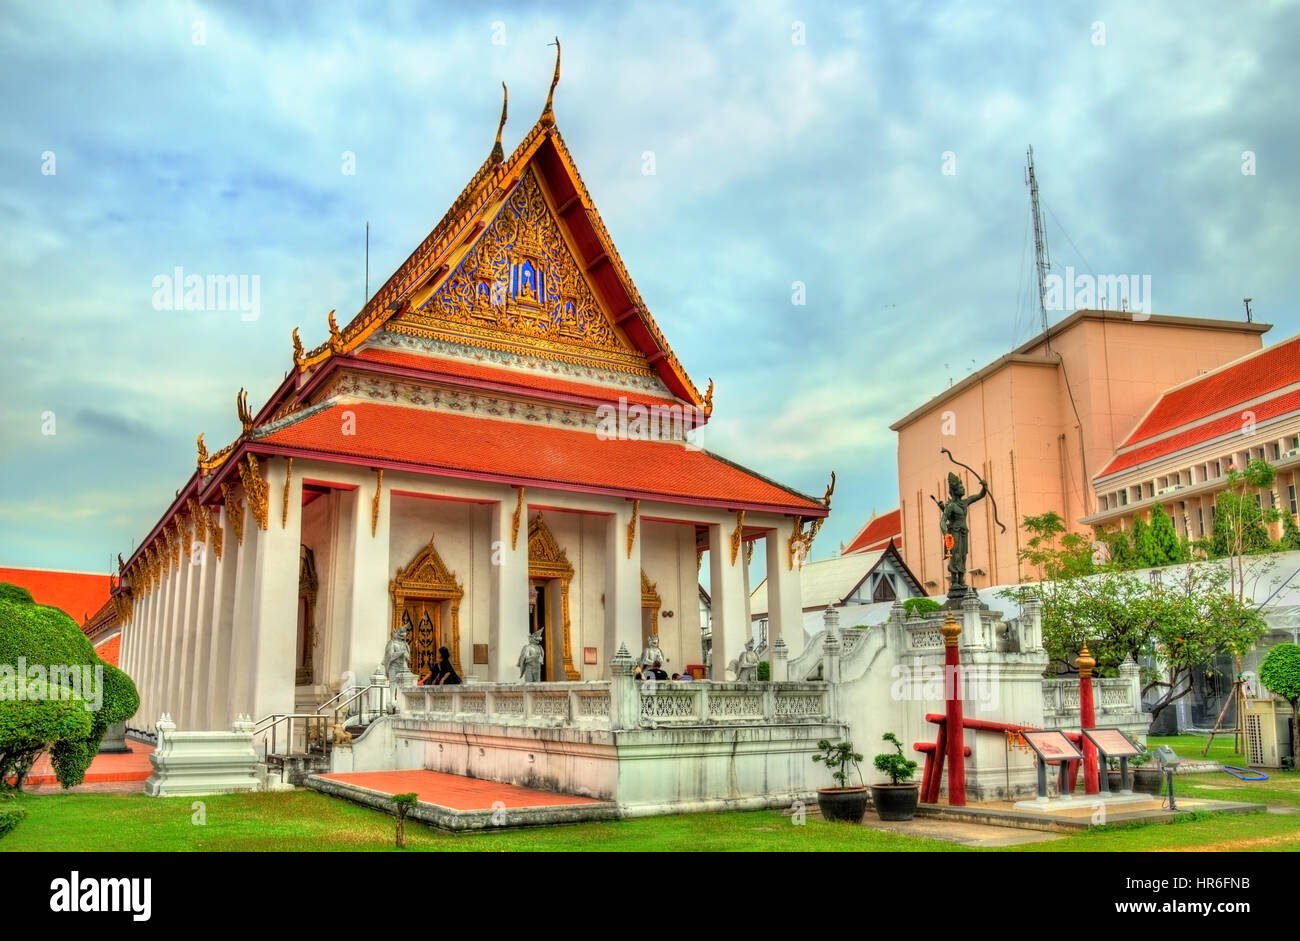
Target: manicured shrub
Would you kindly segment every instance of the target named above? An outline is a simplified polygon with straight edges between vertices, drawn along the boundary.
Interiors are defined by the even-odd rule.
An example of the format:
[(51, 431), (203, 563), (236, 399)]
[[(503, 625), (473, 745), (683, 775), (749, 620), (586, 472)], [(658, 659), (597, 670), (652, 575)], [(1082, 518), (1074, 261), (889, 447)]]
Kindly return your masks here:
[(15, 828), (26, 815), (25, 808), (10, 804), (0, 804), (0, 839)]
[[(19, 788), (38, 756), (48, 748), (56, 777), (65, 788), (80, 784), (108, 726), (129, 719), (139, 707), (139, 695), (129, 676), (98, 658), (92, 645), (73, 619), (57, 608), (35, 603), (27, 590), (8, 584), (0, 584), (0, 687), (0, 749), (0, 784), (12, 782)], [(66, 677), (47, 673), (49, 667), (103, 670), (94, 680), (99, 688), (81, 688), (75, 697)], [(21, 683), (23, 695), (15, 695)]]

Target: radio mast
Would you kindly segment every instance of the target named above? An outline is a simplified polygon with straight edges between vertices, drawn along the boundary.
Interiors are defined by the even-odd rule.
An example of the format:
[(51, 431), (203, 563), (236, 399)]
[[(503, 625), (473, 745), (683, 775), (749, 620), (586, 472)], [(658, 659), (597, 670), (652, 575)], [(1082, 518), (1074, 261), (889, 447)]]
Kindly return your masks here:
[[(1030, 190), (1034, 235), (1038, 296), (1042, 331), (1046, 335), (1048, 328), (1048, 320), (1045, 302), (1046, 279), (1050, 266), (1050, 261), (1045, 230), (1039, 198), (1038, 184), (1036, 179), (1033, 158), (1032, 145), (1027, 151), (1026, 183)], [(1066, 286), (1069, 291), (1074, 286)]]

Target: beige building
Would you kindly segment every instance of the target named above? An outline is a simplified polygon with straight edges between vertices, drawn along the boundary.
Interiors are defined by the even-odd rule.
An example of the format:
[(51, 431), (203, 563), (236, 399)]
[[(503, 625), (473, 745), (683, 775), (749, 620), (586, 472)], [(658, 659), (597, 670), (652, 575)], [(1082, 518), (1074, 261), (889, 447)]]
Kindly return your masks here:
[(1166, 390), (1261, 349), (1266, 324), (1113, 311), (1079, 310), (1038, 336), (972, 374), (890, 426), (897, 432), (902, 542), (906, 563), (930, 593), (945, 593), (947, 577), (934, 496), (944, 497), (948, 472), (957, 471), (971, 493), (979, 488), (972, 474), (953, 465), (941, 449), (977, 469), (988, 482), (1007, 532), (997, 529), (990, 500), (972, 506), (968, 582), (977, 588), (1020, 581), (1019, 553), (1025, 538), (1018, 521), (1050, 510), (1059, 513), (1073, 530), (1089, 533), (1100, 508), (1091, 483)]
[[(1215, 498), (1224, 488), (1229, 466), (1244, 467), (1249, 459), (1265, 459), (1278, 471), (1271, 492), (1259, 495), (1261, 506), (1297, 513), (1297, 489), (1300, 484), (1300, 335), (1246, 356), (1165, 391), (1119, 447), (1114, 457), (1093, 479), (1099, 505), (1080, 523), (1129, 529), (1136, 514), (1148, 519), (1153, 506), (1160, 502), (1173, 519), (1178, 535), (1194, 541), (1213, 531)], [(1271, 536), (1279, 538), (1282, 524), (1274, 523)]]

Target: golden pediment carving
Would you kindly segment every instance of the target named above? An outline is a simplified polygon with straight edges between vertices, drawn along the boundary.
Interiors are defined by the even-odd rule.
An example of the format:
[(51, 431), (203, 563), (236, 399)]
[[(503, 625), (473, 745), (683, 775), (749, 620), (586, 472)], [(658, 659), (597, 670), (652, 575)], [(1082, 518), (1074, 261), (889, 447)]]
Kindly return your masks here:
[(493, 335), (523, 337), (541, 344), (559, 344), (601, 351), (617, 358), (632, 354), (645, 361), (615, 327), (595, 295), (569, 245), (534, 170), (525, 173), (495, 217), (445, 281), (430, 297), (414, 299), (411, 310), (397, 318), (405, 324), (439, 331), (440, 326), (451, 336), (489, 337)]

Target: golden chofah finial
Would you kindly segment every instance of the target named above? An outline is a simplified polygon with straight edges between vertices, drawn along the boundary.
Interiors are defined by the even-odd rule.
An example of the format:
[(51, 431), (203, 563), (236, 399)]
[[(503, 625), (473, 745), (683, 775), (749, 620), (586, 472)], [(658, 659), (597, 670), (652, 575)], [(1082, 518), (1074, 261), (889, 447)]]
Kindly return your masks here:
[(335, 318), (335, 310), (332, 309), (328, 315), (329, 339), (329, 347), (331, 351), (337, 354), (343, 352), (343, 347), (342, 336)]
[(209, 453), (205, 445), (204, 438), (204, 434), (200, 433), (197, 437), (197, 462), (200, 467), (209, 460)]
[(553, 97), (555, 89), (560, 79), (560, 71), (561, 49), (559, 39), (556, 35), (554, 44), (557, 48), (555, 67), (553, 76), (545, 106), (539, 122), (546, 126), (554, 126)]
[(836, 479), (836, 475), (834, 471), (832, 471), (830, 477), (830, 481), (823, 498), (823, 503), (828, 509), (830, 506), (832, 497), (835, 487)]
[(237, 395), (237, 413), (242, 425), (243, 433), (247, 434), (253, 430), (254, 423), (254, 419), (247, 402), (247, 392), (242, 387)]
[(495, 166), (503, 162), (504, 156), (502, 141), (502, 133), (507, 120), (508, 106), (508, 91), (506, 83), (502, 82), (503, 94), (503, 104), (499, 123), (493, 148), (491, 152), (490, 159)]
[(708, 386), (703, 399), (703, 405), (706, 416), (711, 416), (713, 408), (714, 381), (710, 378)]
[(295, 365), (300, 365), (304, 355), (304, 348), (299, 336), (299, 331), (297, 327), (294, 327), (292, 333), (293, 353)]

